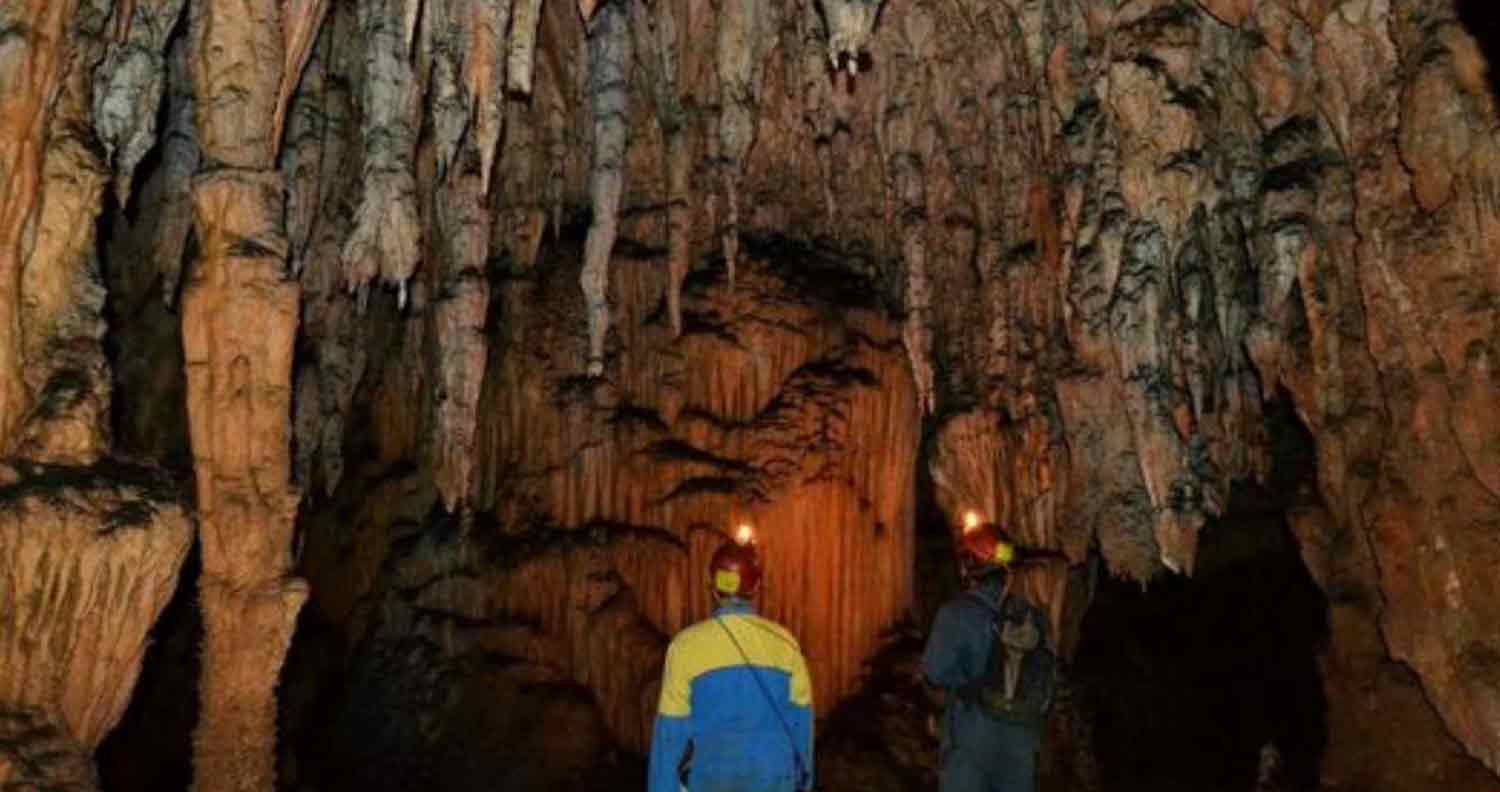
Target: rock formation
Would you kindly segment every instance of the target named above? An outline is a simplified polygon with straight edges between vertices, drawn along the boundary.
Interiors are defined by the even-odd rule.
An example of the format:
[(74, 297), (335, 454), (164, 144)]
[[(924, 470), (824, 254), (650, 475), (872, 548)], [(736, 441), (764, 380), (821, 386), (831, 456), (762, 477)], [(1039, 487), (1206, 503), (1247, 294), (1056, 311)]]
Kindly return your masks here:
[(7, 603), (4, 630), (0, 632), (0, 720), (6, 735), (0, 757), (0, 784), (75, 784), (66, 788), (93, 788), (92, 752), (123, 715), (146, 650), (148, 631), (171, 595), (191, 540), (192, 524), (170, 480), (144, 469), (104, 464), (87, 468), (53, 465), (6, 467), (0, 493), (0, 562), (7, 571), (0, 586), (0, 601)]
[[(174, 589), (191, 540), (192, 522), (174, 480), (151, 468), (111, 458), (111, 382), (103, 341), (105, 292), (92, 221), (115, 164), (128, 174), (143, 154), (140, 132), (117, 108), (120, 95), (151, 93), (152, 48), (163, 42), (175, 12), (171, 3), (141, 3), (112, 16), (109, 3), (35, 3), (13, 3), (1, 10), (0, 79), (8, 87), (0, 104), (0, 171), (6, 185), (0, 204), (0, 445), (6, 459), (0, 466), (0, 689), (0, 784), (17, 788), (96, 789), (92, 752), (121, 719), (141, 668), (149, 631)], [(110, 79), (95, 81), (105, 65)]]
[[(1402, 767), (1356, 772), (1363, 754), (1391, 757), (1400, 735), (1367, 726), (1359, 701), (1377, 702), (1426, 739), (1408, 764), (1455, 767), (1453, 779), (1500, 771), (1499, 433), (1496, 80), (1475, 37), (1474, 6), (1451, 0), (910, 0), (579, 0), (18, 0), (0, 12), (0, 124), (0, 444), (24, 483), (44, 464), (97, 472), (117, 447), (191, 472), (196, 481), (206, 635), (199, 785), (267, 789), (274, 783), (275, 682), (310, 580), (314, 606), (374, 669), (412, 644), (448, 661), (500, 652), (570, 694), (548, 717), (569, 723), (593, 702), (608, 739), (639, 748), (660, 641), (705, 608), (697, 571), (716, 530), (745, 517), (762, 527), (773, 570), (768, 608), (803, 634), (827, 705), (853, 691), (880, 632), (910, 608), (914, 468), (925, 464), (946, 517), (974, 507), (1079, 562), (1097, 550), (1111, 574), (1142, 582), (1194, 572), (1200, 529), (1226, 510), (1233, 483), (1268, 476), (1276, 452), (1264, 405), (1285, 398), (1312, 436), (1318, 463), (1292, 516), (1306, 564), (1332, 603), (1332, 642), (1323, 659), (1332, 735), (1324, 771), (1330, 783), (1399, 789)], [(1030, 582), (1068, 641), (1089, 594), (1074, 575), (1036, 575)], [(85, 752), (94, 744), (50, 702), (15, 708)], [(167, 582), (177, 563), (166, 544), (140, 573)]]
[[(609, 382), (579, 376), (587, 349), (558, 342), (560, 316), (582, 326), (587, 302), (568, 278), (578, 269), (575, 245), (539, 262), (535, 274), (499, 284), (499, 312), (517, 317), (494, 338), (480, 410), (476, 520), (432, 520), (434, 493), (419, 475), (397, 475), (358, 491), (362, 505), (351, 522), (314, 522), (306, 563), (310, 577), (326, 582), (315, 599), (329, 623), (352, 625), (349, 640), (373, 664), (420, 635), (450, 664), (468, 657), (511, 658), (503, 677), (585, 685), (596, 696), (613, 739), (639, 750), (647, 746), (666, 638), (708, 612), (706, 558), (742, 520), (756, 527), (767, 556), (766, 611), (793, 626), (805, 643), (819, 700), (837, 701), (857, 686), (861, 664), (912, 598), (912, 484), (917, 443), (915, 397), (894, 324), (843, 276), (826, 253), (751, 243), (733, 294), (714, 278), (690, 279), (683, 296), (684, 332), (674, 337), (660, 304), (667, 273), (647, 260), (615, 257), (609, 291), (617, 296), (618, 367)], [(374, 406), (376, 424), (399, 421), (394, 403)], [(368, 749), (369, 755), (413, 752), (410, 741)], [(387, 692), (427, 682), (367, 679)]]

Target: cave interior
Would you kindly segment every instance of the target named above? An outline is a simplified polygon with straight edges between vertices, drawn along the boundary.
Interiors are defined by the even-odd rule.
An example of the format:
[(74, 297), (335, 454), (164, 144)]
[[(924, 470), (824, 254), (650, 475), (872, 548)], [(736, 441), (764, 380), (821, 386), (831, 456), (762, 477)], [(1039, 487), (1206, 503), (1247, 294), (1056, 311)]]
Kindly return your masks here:
[(767, 578), (755, 608), (798, 637), (814, 687), (818, 787), (825, 792), (939, 789), (938, 707), (920, 662), (936, 613), (964, 590), (957, 560), (970, 511), (1064, 562), (1016, 570), (1014, 591), (1040, 609), (1061, 662), (1038, 765), (1042, 792), (1500, 792), (1500, 69), (1500, 6), (1481, 0), (11, 0), (0, 9), (0, 359), (0, 789), (221, 792), (435, 790), (643, 791), (669, 641), (711, 613), (709, 559), (739, 525), (753, 525)]

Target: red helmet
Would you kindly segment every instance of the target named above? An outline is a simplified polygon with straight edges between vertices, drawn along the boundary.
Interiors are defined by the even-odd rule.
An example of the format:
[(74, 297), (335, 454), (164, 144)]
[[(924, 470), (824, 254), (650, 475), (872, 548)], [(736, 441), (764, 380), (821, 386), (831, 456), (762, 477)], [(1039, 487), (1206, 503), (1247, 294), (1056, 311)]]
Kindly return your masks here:
[(983, 524), (965, 532), (960, 539), (967, 561), (979, 566), (1007, 566), (1015, 559), (1016, 547), (1004, 530), (993, 524)]
[(716, 593), (744, 598), (752, 597), (758, 589), (762, 576), (762, 566), (758, 553), (752, 544), (731, 541), (723, 544), (715, 552), (709, 564), (710, 585)]

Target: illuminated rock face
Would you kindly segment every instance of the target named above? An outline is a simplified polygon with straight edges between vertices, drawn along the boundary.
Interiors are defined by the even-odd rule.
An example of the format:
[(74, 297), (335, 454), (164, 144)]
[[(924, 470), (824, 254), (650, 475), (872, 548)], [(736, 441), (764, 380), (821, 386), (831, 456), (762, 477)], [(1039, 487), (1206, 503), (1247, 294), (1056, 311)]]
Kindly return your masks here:
[[(353, 521), (366, 532), (352, 558), (344, 545), (315, 541), (308, 553), (309, 574), (328, 588), (318, 599), (333, 621), (360, 625), (355, 637), (376, 653), (411, 629), (458, 656), (478, 648), (514, 659), (543, 678), (581, 683), (593, 691), (613, 737), (638, 750), (647, 744), (666, 639), (710, 611), (707, 558), (741, 523), (752, 525), (767, 568), (760, 610), (794, 630), (805, 648), (821, 708), (853, 691), (864, 661), (912, 602), (914, 471), (919, 427), (915, 394), (897, 325), (869, 295), (878, 289), (845, 273), (827, 253), (782, 248), (770, 262), (766, 245), (750, 244), (733, 293), (716, 277), (690, 279), (683, 296), (684, 332), (674, 337), (660, 294), (667, 272), (618, 255), (610, 268), (618, 339), (605, 380), (578, 376), (587, 348), (561, 342), (561, 330), (584, 325), (585, 301), (572, 284), (571, 247), (543, 256), (533, 274), (498, 285), (497, 311), (517, 317), (494, 338), (479, 410), (477, 517), (447, 533), (424, 516), (432, 495), (415, 478), (389, 487)], [(356, 599), (373, 597), (389, 603), (364, 612)], [(392, 524), (386, 511), (410, 514)]]
[[(547, 546), (603, 525), (604, 547), (483, 570), (485, 596), (538, 618), (557, 680), (581, 681), (599, 697), (611, 732), (637, 745), (653, 645), (701, 612), (703, 531), (747, 514), (762, 526), (774, 567), (768, 609), (804, 633), (823, 689), (847, 691), (875, 633), (910, 599), (909, 486), (922, 413), (934, 415), (932, 473), (945, 510), (980, 503), (1028, 539), (1080, 556), (1097, 545), (1113, 573), (1142, 581), (1194, 567), (1198, 529), (1223, 508), (1231, 481), (1265, 474), (1269, 452), (1261, 400), (1285, 392), (1316, 443), (1319, 473), (1296, 527), (1309, 566), (1341, 611), (1325, 663), (1330, 699), (1391, 701), (1403, 729), (1438, 735), (1428, 754), (1463, 750), (1500, 769), (1500, 549), (1500, 410), (1494, 81), (1453, 0), (1017, 0), (955, 3), (457, 0), (134, 0), (19, 0), (1, 9), (0, 132), (0, 451), (73, 468), (96, 465), (117, 446), (194, 466), (213, 654), (257, 657), (251, 696), (206, 709), (205, 751), (243, 732), (254, 739), (217, 777), (269, 784), (273, 682), (304, 591), (292, 575), (299, 504), (309, 526), (331, 522), (327, 507), (402, 481), (453, 515), (465, 538), (534, 536)], [(320, 610), (347, 620), (376, 577), (398, 518), (370, 505), (356, 525), (303, 533)], [(1335, 708), (1329, 778), (1356, 766), (1354, 746), (1401, 745), (1400, 734), (1368, 731), (1349, 702)], [(844, 272), (857, 311), (797, 286), (801, 266)], [(823, 240), (841, 252), (825, 267), (796, 252), (750, 249), (766, 235)], [(1039, 582), (1060, 625), (1074, 612), (1061, 579)], [(577, 209), (590, 211), (590, 244), (559, 244)], [(603, 669), (607, 636), (628, 635), (632, 661)], [(557, 603), (599, 600), (609, 616), (596, 624)], [(1421, 690), (1378, 675), (1390, 659), (1412, 668)]]
[(81, 784), (92, 778), (92, 753), (124, 713), (144, 658), (150, 628), (173, 594), (194, 528), (170, 480), (146, 469), (111, 463), (90, 467), (21, 464), (0, 469), (0, 563), (7, 572), (0, 580), (0, 602), (5, 602), (4, 629), (0, 631), (0, 743), (0, 783)]
[[(481, 417), (480, 492), (501, 526), (548, 524), (569, 531), (592, 525), (636, 526), (616, 563), (647, 621), (667, 636), (709, 613), (707, 557), (742, 521), (754, 525), (765, 557), (767, 581), (761, 611), (790, 627), (803, 641), (821, 700), (831, 704), (850, 691), (880, 632), (902, 615), (912, 594), (913, 484), (919, 427), (912, 381), (894, 324), (869, 297), (875, 287), (799, 251), (776, 250), (748, 258), (732, 293), (720, 282), (691, 282), (683, 301), (684, 331), (674, 340), (660, 313), (664, 272), (639, 261), (617, 262), (611, 293), (616, 295), (620, 345), (607, 383), (577, 380), (573, 349), (559, 354), (549, 339), (577, 306), (572, 292), (556, 293), (550, 278), (507, 284), (499, 310), (516, 314), (543, 298), (551, 309), (507, 326), (497, 341)], [(522, 604), (540, 590), (522, 577), (509, 586), (519, 596), (516, 612), (535, 611), (542, 602)]]

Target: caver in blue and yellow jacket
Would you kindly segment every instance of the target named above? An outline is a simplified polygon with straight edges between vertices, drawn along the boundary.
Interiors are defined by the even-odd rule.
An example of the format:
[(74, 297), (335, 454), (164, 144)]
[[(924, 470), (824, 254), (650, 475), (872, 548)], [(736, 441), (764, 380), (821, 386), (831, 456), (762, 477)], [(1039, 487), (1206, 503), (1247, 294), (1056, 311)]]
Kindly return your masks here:
[(756, 615), (744, 600), (728, 600), (708, 619), (684, 629), (668, 647), (650, 758), (648, 792), (679, 792), (679, 768), (692, 743), (687, 788), (692, 792), (789, 792), (800, 787), (811, 790), (813, 773), (813, 717), (811, 681), (796, 639), (780, 625)]

